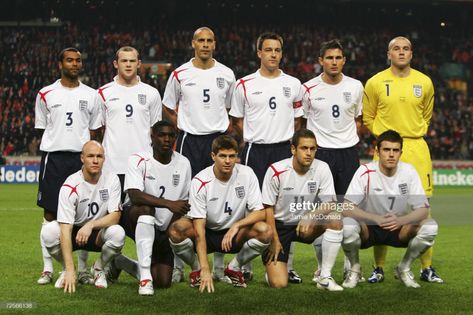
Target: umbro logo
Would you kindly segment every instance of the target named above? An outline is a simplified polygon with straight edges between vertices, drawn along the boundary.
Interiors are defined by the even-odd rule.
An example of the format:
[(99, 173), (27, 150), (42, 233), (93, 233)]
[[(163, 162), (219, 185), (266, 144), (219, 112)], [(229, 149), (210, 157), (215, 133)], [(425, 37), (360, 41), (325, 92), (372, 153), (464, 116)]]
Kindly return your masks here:
[(283, 190), (288, 191), (295, 189), (292, 187), (286, 187), (284, 188), (283, 189)]
[(150, 175), (148, 175), (147, 174), (146, 179), (152, 180), (156, 180), (154, 179), (156, 178)]
[(51, 106), (51, 108), (55, 108), (60, 107), (63, 105), (61, 104), (55, 104)]
[(215, 198), (211, 198), (209, 201), (209, 202), (216, 201), (220, 198), (216, 197), (213, 197)]
[(313, 100), (318, 101), (325, 100), (325, 98), (323, 97), (318, 97)]
[(120, 99), (118, 98), (113, 98), (108, 101), (110, 102), (117, 101)]
[(185, 86), (194, 86), (197, 84), (195, 83), (190, 82), (190, 83), (185, 84)]
[(80, 200), (80, 202), (78, 203), (83, 203), (89, 201), (89, 198), (84, 199)]
[(262, 91), (255, 91), (257, 92), (253, 92), (252, 95), (258, 95), (262, 94)]
[(381, 188), (374, 188), (374, 191), (380, 192), (383, 191)]

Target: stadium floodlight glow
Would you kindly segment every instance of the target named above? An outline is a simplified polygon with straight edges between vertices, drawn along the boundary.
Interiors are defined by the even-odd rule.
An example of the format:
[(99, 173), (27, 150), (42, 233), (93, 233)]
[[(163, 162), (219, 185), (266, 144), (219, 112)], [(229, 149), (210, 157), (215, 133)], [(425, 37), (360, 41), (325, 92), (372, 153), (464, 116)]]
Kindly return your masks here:
[(445, 27), (446, 25), (446, 23), (442, 21), (440, 24), (441, 27)]

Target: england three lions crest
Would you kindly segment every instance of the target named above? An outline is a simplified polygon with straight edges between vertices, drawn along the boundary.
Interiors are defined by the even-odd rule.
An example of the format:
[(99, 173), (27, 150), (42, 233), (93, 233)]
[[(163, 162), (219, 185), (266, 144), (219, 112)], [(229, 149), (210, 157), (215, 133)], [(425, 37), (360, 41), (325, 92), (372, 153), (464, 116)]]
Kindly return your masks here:
[(351, 92), (343, 92), (343, 98), (345, 102), (345, 103), (350, 104), (352, 101), (352, 97)]
[(108, 189), (101, 189), (103, 190), (99, 190), (100, 199), (103, 201), (108, 201), (109, 197), (109, 194)]
[(422, 86), (420, 85), (413, 85), (413, 93), (415, 97), (420, 98), (422, 95)]
[(315, 194), (317, 191), (317, 183), (314, 181), (309, 181), (308, 183), (307, 181), (308, 189), (309, 194)]
[(221, 77), (217, 77), (216, 80), (217, 87), (220, 89), (224, 89), (225, 85), (225, 79)]
[(286, 98), (290, 98), (291, 94), (291, 88), (289, 87), (283, 87), (283, 93)]
[(239, 187), (235, 187), (235, 191), (237, 198), (242, 199), (245, 197), (245, 190), (244, 186), (237, 186)]
[(179, 185), (180, 179), (180, 174), (173, 174), (172, 177), (172, 183), (174, 187), (177, 187)]
[(146, 104), (146, 94), (138, 94), (138, 100), (139, 104), (144, 105)]
[(87, 111), (88, 105), (88, 101), (86, 100), (79, 100), (79, 105), (80, 111)]

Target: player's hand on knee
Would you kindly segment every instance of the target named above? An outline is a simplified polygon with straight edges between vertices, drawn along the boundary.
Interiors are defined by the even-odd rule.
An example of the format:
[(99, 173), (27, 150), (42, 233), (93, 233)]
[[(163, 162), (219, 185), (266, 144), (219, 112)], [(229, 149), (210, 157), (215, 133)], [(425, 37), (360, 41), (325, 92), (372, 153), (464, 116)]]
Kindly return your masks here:
[(385, 215), (380, 225), (381, 228), (392, 231), (398, 229), (402, 227), (402, 225), (400, 221), (400, 218), (395, 215), (396, 214), (389, 213)]
[(284, 253), (282, 246), (279, 240), (280, 239), (275, 240), (273, 239), (268, 249), (266, 258), (267, 264), (270, 264), (272, 261), (275, 265), (277, 262), (278, 257), (281, 252)]
[(169, 201), (168, 209), (172, 212), (181, 215), (185, 215), (190, 210), (190, 206), (187, 200), (178, 200), (176, 201)]
[(239, 230), (239, 227), (235, 222), (225, 234), (221, 244), (222, 248), (225, 252), (229, 252), (231, 250), (232, 246), (232, 241), (233, 239), (237, 234)]
[(93, 228), (91, 224), (88, 224), (91, 222), (89, 222), (84, 225), (84, 226), (80, 228), (76, 236), (76, 241), (79, 246), (83, 246), (88, 243), (87, 242), (92, 232)]
[(63, 271), (65, 272), (64, 281), (64, 293), (74, 293), (75, 291), (76, 276), (75, 271)]
[(297, 225), (296, 230), (296, 234), (297, 236), (302, 238), (309, 233), (310, 225), (307, 223), (301, 222)]
[(208, 293), (212, 293), (214, 292), (214, 288), (212, 276), (209, 270), (201, 270), (201, 276), (200, 274), (201, 280), (201, 281), (199, 289), (200, 292), (204, 292), (206, 289)]

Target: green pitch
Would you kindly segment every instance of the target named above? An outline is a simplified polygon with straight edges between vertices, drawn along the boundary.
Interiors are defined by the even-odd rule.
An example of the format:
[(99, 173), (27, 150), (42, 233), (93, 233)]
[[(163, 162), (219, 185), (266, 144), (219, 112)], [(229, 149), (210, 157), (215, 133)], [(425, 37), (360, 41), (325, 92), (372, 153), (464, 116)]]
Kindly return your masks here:
[[(392, 314), (431, 314), (456, 314), (473, 312), (472, 266), (473, 258), (473, 249), (470, 237), (472, 232), (473, 220), (471, 209), (473, 198), (473, 189), (455, 188), (438, 188), (432, 201), (433, 216), (440, 222), (440, 231), (434, 250), (434, 265), (447, 283), (440, 285), (421, 282), (422, 289), (407, 289), (398, 281), (393, 278), (392, 270), (401, 257), (403, 249), (390, 249), (388, 253), (385, 282), (379, 284), (361, 283), (357, 289), (340, 292), (327, 292), (316, 289), (311, 280), (315, 265), (313, 249), (308, 245), (298, 244), (296, 249), (295, 268), (304, 279), (301, 285), (290, 285), (287, 289), (277, 290), (268, 288), (264, 280), (263, 268), (259, 259), (254, 261), (255, 277), (247, 289), (239, 289), (217, 282), (215, 294), (200, 294), (198, 290), (189, 288), (186, 283), (180, 283), (167, 290), (156, 290), (155, 297), (140, 297), (137, 293), (137, 281), (125, 274), (121, 274), (119, 282), (104, 290), (97, 289), (92, 286), (79, 286), (75, 295), (65, 294), (51, 285), (41, 286), (36, 284), (42, 265), (39, 238), (42, 211), (35, 206), (36, 185), (0, 185), (0, 276), (0, 313), (11, 314), (17, 313), (68, 314), (173, 313), (177, 314), (194, 313), (223, 313), (332, 314), (370, 314), (376, 312)], [(372, 250), (365, 250), (360, 253), (365, 277), (371, 272)], [(334, 269), (334, 277), (338, 283), (342, 283), (342, 253)], [(136, 257), (133, 241), (128, 239), (124, 254)], [(10, 302), (18, 303), (25, 302), (26, 308), (32, 305), (33, 309), (6, 309)], [(419, 266), (417, 262), (412, 266), (417, 279)], [(97, 255), (90, 254), (89, 265)], [(55, 263), (55, 273), (61, 268)], [(226, 262), (231, 257), (226, 255)]]

